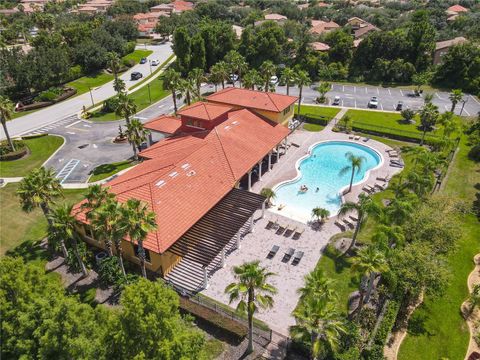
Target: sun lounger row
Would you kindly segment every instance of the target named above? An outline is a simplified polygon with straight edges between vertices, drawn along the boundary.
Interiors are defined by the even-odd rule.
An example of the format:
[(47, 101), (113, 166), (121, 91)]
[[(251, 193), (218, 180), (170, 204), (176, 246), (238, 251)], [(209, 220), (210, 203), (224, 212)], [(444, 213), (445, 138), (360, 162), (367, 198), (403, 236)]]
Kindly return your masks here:
[[(292, 265), (296, 265), (300, 262), (304, 255), (304, 252), (300, 251), (296, 251), (292, 248), (288, 248), (284, 255), (282, 259), (282, 262), (289, 262), (293, 256)], [(280, 248), (278, 245), (274, 245), (270, 251), (267, 256), (268, 259), (273, 259), (278, 252)]]
[(403, 160), (399, 159), (400, 160), (390, 160), (390, 166), (393, 167), (403, 168), (404, 167), (404, 163)]
[(390, 179), (390, 175), (388, 174), (384, 177), (376, 177), (376, 180), (382, 181), (384, 182), (388, 182)]
[[(360, 141), (361, 137), (357, 135), (358, 136), (352, 135), (351, 136), (350, 134), (349, 139), (358, 141), (359, 139)], [(370, 137), (366, 137), (361, 140), (364, 142), (368, 142), (370, 139)]]
[(362, 188), (363, 191), (369, 194), (372, 194), (378, 192), (378, 191), (382, 191), (386, 189), (387, 185), (386, 183), (384, 184), (375, 183), (374, 186), (366, 185)]
[(290, 225), (287, 226), (278, 224), (277, 221), (273, 221), (271, 220), (266, 224), (266, 229), (269, 230), (274, 229), (276, 234), (278, 235), (282, 235), (286, 237), (288, 237), (292, 236), (293, 239), (296, 240), (300, 238), (304, 231), (304, 229), (297, 229), (297, 228)]
[(355, 224), (358, 220), (357, 218), (353, 216), (349, 216), (348, 218), (345, 218), (337, 220), (333, 223), (336, 225), (342, 230), (342, 232), (346, 231), (349, 227), (349, 229), (353, 229), (355, 228)]

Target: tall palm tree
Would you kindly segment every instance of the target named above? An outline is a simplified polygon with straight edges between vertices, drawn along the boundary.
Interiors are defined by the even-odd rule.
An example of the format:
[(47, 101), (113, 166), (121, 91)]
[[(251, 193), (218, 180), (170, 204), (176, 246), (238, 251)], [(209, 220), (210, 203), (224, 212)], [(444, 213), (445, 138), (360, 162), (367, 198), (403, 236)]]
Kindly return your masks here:
[(260, 75), (257, 70), (253, 69), (252, 69), (245, 73), (243, 77), (243, 84), (244, 88), (248, 89), (255, 90), (255, 85), (256, 85), (262, 82)]
[(120, 78), (116, 78), (115, 80), (114, 78), (113, 87), (114, 89), (117, 93), (117, 95), (125, 91), (126, 89), (126, 85), (124, 81)]
[(143, 278), (147, 277), (145, 266), (146, 255), (145, 254), (145, 250), (143, 246), (143, 241), (147, 238), (148, 234), (157, 228), (156, 219), (156, 215), (154, 212), (150, 211), (148, 205), (136, 199), (130, 199), (125, 203), (124, 210), (124, 218), (122, 227), (124, 228), (130, 239), (133, 243), (137, 242), (138, 248), (138, 256), (140, 260), (140, 264)]
[(372, 237), (376, 246), (380, 248), (380, 243), (384, 243), (388, 245), (388, 248), (397, 247), (405, 242), (405, 237), (403, 229), (401, 226), (394, 225), (390, 226), (384, 225), (377, 225), (376, 231)]
[[(234, 50), (230, 50), (226, 55), (224, 59), (230, 72), (238, 74), (240, 88), (242, 85), (242, 74), (247, 70), (248, 66), (248, 65), (245, 59), (241, 54)], [(233, 83), (234, 88), (235, 87), (235, 83)]]
[(219, 61), (211, 67), (210, 72), (215, 84), (218, 83), (216, 82), (221, 83), (223, 90), (225, 87), (225, 82), (229, 77), (228, 67), (225, 61)]
[(111, 51), (113, 52), (108, 52), (106, 57), (108, 66), (109, 66), (114, 76), (115, 80), (118, 78), (118, 72), (120, 65), (120, 59), (119, 55), (115, 52)]
[(289, 90), (292, 85), (294, 85), (296, 78), (296, 73), (293, 69), (289, 67), (285, 67), (282, 72), (281, 78), (282, 82), (284, 82), (286, 86), (286, 94), (289, 95)]
[(86, 215), (87, 219), (91, 219), (93, 215), (95, 210), (96, 210), (106, 202), (115, 198), (114, 194), (109, 192), (107, 187), (103, 187), (97, 183), (96, 185), (92, 185), (88, 187), (87, 193), (85, 197), (86, 202), (81, 205), (82, 209), (86, 209)]
[(352, 190), (353, 181), (355, 173), (357, 173), (361, 170), (363, 165), (366, 160), (366, 158), (362, 156), (358, 156), (354, 155), (352, 152), (348, 152), (344, 154), (350, 164), (342, 168), (339, 174), (341, 176), (345, 175), (347, 172), (351, 172), (351, 175), (348, 193)]
[(377, 204), (368, 196), (364, 194), (360, 194), (358, 202), (347, 202), (343, 203), (338, 214), (342, 216), (351, 211), (357, 211), (357, 220), (351, 243), (349, 247), (346, 251), (347, 254), (355, 245), (359, 230), (369, 215), (377, 217), (380, 215), (381, 210)]
[(179, 88), (180, 86), (181, 74), (173, 69), (174, 68), (170, 68), (165, 71), (163, 81), (163, 86), (165, 89), (170, 90), (172, 94), (172, 98), (174, 106), (174, 112), (177, 113), (177, 96), (176, 92)]
[(290, 327), (290, 333), (292, 338), (303, 341), (310, 342), (311, 359), (315, 359), (326, 358), (337, 349), (340, 342), (341, 335), (346, 333), (346, 328), (340, 316), (335, 308), (334, 303), (323, 297), (308, 296), (303, 302), (302, 306), (298, 306), (292, 313), (296, 321), (296, 325)]
[(422, 198), (432, 189), (434, 179), (432, 175), (417, 171), (410, 171), (407, 176), (407, 180), (405, 184), (406, 188), (414, 192), (418, 197)]
[(228, 285), (225, 289), (225, 293), (229, 294), (229, 302), (231, 303), (240, 299), (236, 309), (248, 314), (249, 332), (249, 339), (247, 352), (253, 352), (253, 317), (258, 308), (271, 308), (274, 302), (272, 295), (276, 294), (277, 290), (274, 286), (268, 283), (269, 278), (275, 274), (260, 266), (259, 260), (242, 264), (233, 268), (234, 276), (236, 281)]
[(312, 217), (315, 217), (319, 223), (323, 223), (327, 217), (328, 218), (330, 216), (330, 212), (326, 209), (319, 207), (314, 207), (316, 208), (312, 209)]
[(185, 98), (187, 105), (190, 105), (193, 97), (196, 95), (196, 87), (193, 79), (189, 78), (185, 79), (181, 79), (179, 83), (179, 89), (181, 96)]
[(365, 276), (368, 278), (368, 283), (366, 291), (360, 285), (360, 298), (358, 307), (355, 309), (354, 313), (359, 314), (364, 304), (368, 302), (372, 291), (375, 278), (377, 274), (386, 271), (388, 268), (387, 262), (384, 255), (377, 249), (373, 246), (368, 246), (368, 247), (360, 249), (357, 256), (353, 259), (352, 266), (352, 270), (358, 272), (362, 277)]
[(14, 106), (12, 102), (7, 98), (2, 96), (0, 96), (0, 120), (8, 143), (12, 152), (15, 151), (15, 147), (13, 142), (11, 138), (10, 137), (7, 126), (7, 121), (11, 120), (13, 112)]
[(88, 275), (87, 269), (79, 252), (78, 245), (79, 234), (77, 229), (80, 225), (80, 223), (75, 217), (72, 212), (74, 206), (65, 204), (53, 210), (50, 216), (52, 223), (52, 230), (56, 232), (61, 240), (61, 246), (65, 247), (64, 239), (68, 239), (71, 243), (74, 253), (84, 277)]
[(40, 208), (48, 222), (49, 228), (52, 228), (52, 222), (50, 217), (51, 209), (51, 205), (55, 203), (55, 199), (62, 196), (62, 188), (59, 180), (55, 178), (55, 173), (53, 169), (45, 169), (44, 166), (33, 170), (26, 176), (21, 181), (17, 191), (23, 211), (30, 212), (36, 208)]
[(450, 138), (452, 134), (457, 134), (459, 133), (461, 129), (461, 125), (458, 120), (458, 118), (454, 116), (455, 115), (451, 112), (446, 112), (440, 116), (440, 121), (439, 121), (442, 126), (443, 133), (443, 137), (444, 139), (448, 139)]
[(453, 89), (449, 95), (449, 98), (452, 104), (450, 112), (454, 113), (454, 111), (458, 102), (462, 101), (464, 95), (461, 89)]
[(267, 204), (270, 204), (271, 202), (272, 199), (273, 201), (276, 197), (276, 194), (273, 189), (269, 188), (263, 188), (260, 193), (260, 195), (264, 196), (266, 198)]
[(189, 73), (189, 77), (193, 80), (194, 83), (196, 88), (196, 92), (199, 98), (201, 94), (201, 83), (207, 80), (202, 69), (196, 68)]
[(423, 145), (426, 133), (431, 127), (435, 125), (438, 120), (439, 114), (438, 107), (434, 105), (431, 103), (426, 103), (419, 113), (423, 132), (420, 145)]
[(299, 89), (298, 109), (297, 110), (298, 114), (302, 113), (301, 112), (302, 91), (304, 86), (308, 86), (311, 84), (311, 80), (307, 72), (303, 70), (299, 70), (297, 73), (296, 78), (296, 83)]
[(320, 103), (324, 103), (325, 101), (325, 94), (331, 90), (331, 84), (327, 82), (323, 82), (319, 84), (319, 86), (315, 89), (320, 93), (320, 97), (318, 98), (318, 102)]
[(434, 97), (433, 93), (428, 93), (424, 95), (424, 102), (425, 106), (427, 104), (431, 104), (433, 100), (433, 95)]
[(116, 115), (125, 118), (127, 125), (130, 123), (130, 117), (134, 115), (135, 115), (136, 111), (137, 111), (137, 107), (133, 99), (129, 98), (127, 94), (123, 93), (119, 93), (118, 96), (118, 103), (117, 107), (115, 111)]
[(137, 149), (140, 153), (142, 144), (146, 141), (149, 134), (151, 134), (149, 130), (145, 128), (141, 121), (137, 119), (133, 119), (127, 124), (125, 133), (129, 142), (132, 146), (133, 151), (134, 155), (134, 160), (138, 160), (138, 156)]
[(333, 289), (333, 282), (330, 278), (326, 277), (323, 271), (320, 267), (316, 267), (314, 270), (307, 274), (304, 278), (305, 285), (297, 290), (297, 292), (302, 300), (308, 297), (323, 297), (328, 301), (333, 300), (337, 297)]
[(412, 215), (414, 210), (414, 206), (412, 202), (407, 198), (403, 197), (404, 198), (393, 198), (388, 205), (385, 210), (385, 214), (389, 220), (389, 223), (397, 225), (401, 225), (408, 221)]
[(260, 73), (264, 81), (265, 86), (264, 87), (264, 91), (267, 92), (269, 91), (270, 81), (271, 77), (276, 74), (276, 69), (277, 69), (275, 65), (272, 61), (267, 60), (262, 63), (260, 67)]

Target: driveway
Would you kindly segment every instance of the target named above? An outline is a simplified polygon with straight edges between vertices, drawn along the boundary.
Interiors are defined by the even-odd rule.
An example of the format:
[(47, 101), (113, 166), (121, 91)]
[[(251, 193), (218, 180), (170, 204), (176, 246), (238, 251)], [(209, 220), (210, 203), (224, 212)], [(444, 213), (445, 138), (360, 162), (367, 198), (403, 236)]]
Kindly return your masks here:
[[(83, 94), (30, 114), (21, 117), (8, 122), (8, 128), (11, 136), (16, 136), (25, 134), (46, 126), (53, 124), (79, 112), (83, 106), (89, 106), (93, 104), (89, 92)], [(148, 58), (149, 60), (158, 59), (162, 64), (172, 53), (171, 44), (169, 42), (161, 45), (147, 46), (148, 50), (154, 51)], [(93, 101), (97, 103), (115, 95), (112, 81), (92, 90)], [(134, 71), (140, 71), (146, 78), (150, 73), (150, 66), (148, 62), (145, 64), (138, 64), (133, 67), (121, 75), (120, 78), (125, 81), (127, 88), (133, 85), (137, 81), (130, 81), (130, 74)], [(0, 139), (5, 137), (3, 129), (0, 129)], [(139, 49), (145, 49), (144, 45), (136, 48)]]

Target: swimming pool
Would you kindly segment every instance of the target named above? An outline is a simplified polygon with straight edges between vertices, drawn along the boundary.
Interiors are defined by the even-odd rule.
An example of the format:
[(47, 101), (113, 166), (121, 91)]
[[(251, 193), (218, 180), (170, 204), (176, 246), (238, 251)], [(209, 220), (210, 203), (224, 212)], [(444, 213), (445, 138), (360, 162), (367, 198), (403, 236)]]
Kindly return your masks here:
[[(336, 215), (342, 203), (341, 191), (350, 184), (351, 170), (343, 175), (339, 174), (343, 167), (350, 165), (345, 155), (348, 151), (357, 156), (361, 156), (365, 158), (362, 168), (354, 177), (353, 184), (359, 183), (365, 180), (370, 170), (380, 166), (382, 159), (380, 155), (370, 147), (357, 143), (345, 141), (328, 141), (315, 144), (311, 147), (307, 156), (299, 160), (296, 165), (298, 172), (297, 178), (275, 185), (274, 190), (276, 194), (275, 203), (276, 207), (284, 205), (283, 209), (278, 213), (298, 219), (311, 219), (312, 208), (321, 207), (329, 210), (331, 215)], [(309, 188), (306, 192), (301, 192), (300, 187), (305, 185)]]

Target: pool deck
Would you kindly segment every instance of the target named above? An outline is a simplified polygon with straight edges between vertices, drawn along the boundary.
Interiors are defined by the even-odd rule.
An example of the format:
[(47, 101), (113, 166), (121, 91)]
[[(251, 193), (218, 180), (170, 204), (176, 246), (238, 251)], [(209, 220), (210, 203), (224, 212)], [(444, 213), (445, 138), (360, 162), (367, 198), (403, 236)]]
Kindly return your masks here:
[[(334, 223), (337, 217), (333, 216), (319, 229), (314, 229), (308, 223), (312, 219), (299, 219), (292, 214), (288, 214), (288, 206), (279, 212), (268, 208), (263, 219), (259, 210), (255, 215), (254, 231), (245, 235), (241, 241), (241, 248), (234, 251), (226, 257), (226, 266), (216, 271), (209, 280), (209, 287), (201, 292), (206, 295), (224, 303), (229, 304), (228, 297), (224, 292), (226, 286), (234, 281), (232, 268), (249, 261), (259, 260), (261, 264), (277, 275), (271, 278), (271, 283), (277, 288), (278, 292), (274, 297), (274, 308), (266, 310), (260, 310), (255, 316), (265, 322), (274, 330), (288, 337), (288, 328), (296, 322), (291, 314), (298, 302), (299, 297), (296, 290), (304, 284), (304, 276), (314, 269), (322, 254), (324, 248), (332, 236), (341, 231)], [(330, 124), (320, 132), (310, 132), (302, 130), (298, 130), (288, 137), (288, 143), (296, 143), (300, 147), (290, 146), (285, 155), (281, 157), (279, 163), (274, 165), (273, 169), (263, 175), (262, 180), (254, 184), (252, 191), (259, 192), (265, 187), (273, 187), (280, 182), (292, 179), (297, 175), (295, 165), (298, 160), (307, 154), (310, 146), (320, 141), (333, 140), (343, 140), (352, 141), (347, 134), (331, 132), (334, 120)], [(352, 191), (344, 197), (348, 201), (356, 201), (365, 184), (373, 185), (377, 182), (376, 177), (392, 176), (402, 170), (389, 166), (389, 157), (385, 150), (390, 148), (384, 144), (371, 139), (366, 144), (361, 138), (357, 143), (371, 147), (383, 156), (384, 160), (380, 167), (370, 172), (368, 179), (364, 182), (353, 187)], [(275, 230), (267, 230), (266, 226), (269, 220), (304, 231), (300, 238), (295, 240), (291, 237), (276, 234)], [(284, 253), (289, 248), (304, 252), (304, 256), (298, 265), (292, 265), (292, 259), (284, 261)], [(267, 254), (275, 244), (281, 248), (273, 259), (266, 259)]]

